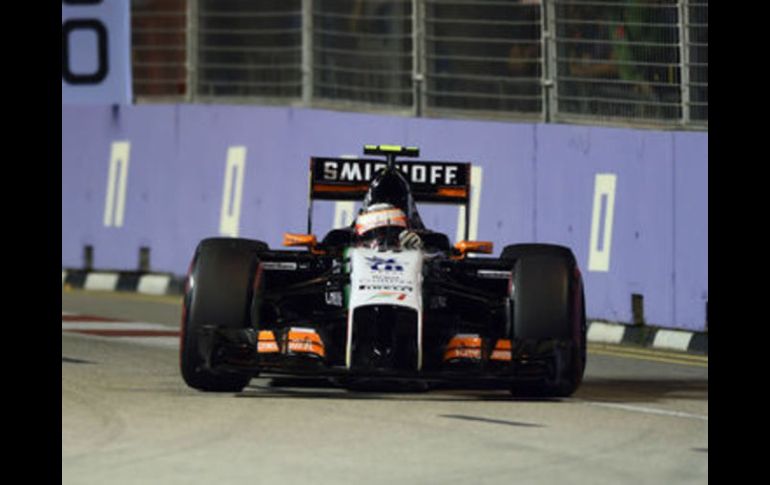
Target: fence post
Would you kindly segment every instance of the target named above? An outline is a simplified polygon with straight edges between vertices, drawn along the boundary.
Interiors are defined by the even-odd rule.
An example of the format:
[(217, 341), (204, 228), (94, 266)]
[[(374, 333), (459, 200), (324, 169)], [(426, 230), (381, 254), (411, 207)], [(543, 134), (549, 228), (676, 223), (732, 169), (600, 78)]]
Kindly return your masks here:
[(186, 33), (186, 85), (187, 91), (185, 94), (185, 101), (189, 103), (194, 102), (197, 96), (197, 82), (198, 78), (197, 67), (198, 39), (198, 0), (189, 0), (187, 3), (186, 22), (187, 26)]
[(557, 66), (557, 52), (556, 41), (557, 37), (554, 0), (544, 0), (542, 5), (541, 14), (541, 34), (542, 40), (541, 44), (543, 61), (542, 68), (543, 117), (543, 121), (547, 123), (552, 122), (554, 113), (557, 109), (558, 92), (556, 78), (558, 77)]
[(413, 70), (412, 74), (413, 90), (413, 115), (420, 118), (423, 114), (424, 103), (425, 63), (425, 50), (424, 45), (425, 39), (423, 26), (425, 22), (424, 0), (412, 0), (412, 64)]
[(302, 0), (302, 64), (301, 68), (302, 76), (302, 104), (307, 107), (311, 105), (313, 97), (313, 19), (312, 0)]
[(690, 83), (689, 68), (690, 64), (689, 55), (689, 0), (679, 0), (679, 26), (680, 72), (680, 82), (682, 115), (682, 122), (685, 126), (690, 124)]

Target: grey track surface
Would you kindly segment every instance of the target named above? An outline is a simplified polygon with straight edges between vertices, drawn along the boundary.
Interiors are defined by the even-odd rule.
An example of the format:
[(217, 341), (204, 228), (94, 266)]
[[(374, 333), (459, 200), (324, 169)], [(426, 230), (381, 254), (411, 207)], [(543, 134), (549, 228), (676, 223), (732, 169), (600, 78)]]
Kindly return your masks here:
[[(467, 389), (420, 392), (351, 392), (326, 386), (312, 387), (306, 382), (256, 379), (240, 394), (204, 394), (186, 387), (178, 373), (178, 353), (172, 346), (146, 345), (114, 339), (62, 333), (62, 484), (329, 483), (412, 483), (417, 484), (534, 483), (539, 484), (708, 483), (708, 367), (671, 363), (659, 354), (619, 356), (590, 352), (585, 382), (572, 399), (547, 401), (513, 400), (506, 391)], [(62, 310), (178, 326), (179, 298), (154, 298), (87, 292), (62, 292)]]

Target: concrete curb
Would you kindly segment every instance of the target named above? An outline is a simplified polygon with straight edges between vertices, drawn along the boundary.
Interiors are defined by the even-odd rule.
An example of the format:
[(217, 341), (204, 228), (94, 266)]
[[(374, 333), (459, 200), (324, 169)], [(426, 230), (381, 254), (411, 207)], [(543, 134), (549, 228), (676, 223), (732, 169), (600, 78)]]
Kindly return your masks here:
[(182, 295), (184, 288), (184, 278), (168, 273), (151, 273), (135, 271), (90, 271), (79, 269), (62, 269), (62, 287), (90, 290), (105, 291), (118, 291), (133, 292), (151, 295)]
[[(672, 350), (708, 354), (708, 333), (677, 330), (646, 326), (615, 323), (594, 320), (588, 323), (587, 340), (592, 343), (641, 346), (664, 350)], [(182, 295), (184, 290), (184, 278), (168, 273), (150, 273), (135, 271), (90, 271), (79, 269), (62, 269), (62, 287), (90, 290), (134, 292), (151, 295)]]
[(669, 329), (640, 325), (631, 325), (599, 321), (590, 321), (588, 325), (587, 340), (592, 343), (602, 343), (622, 345), (631, 345), (647, 347), (663, 350), (672, 350), (697, 353), (708, 354), (708, 333)]

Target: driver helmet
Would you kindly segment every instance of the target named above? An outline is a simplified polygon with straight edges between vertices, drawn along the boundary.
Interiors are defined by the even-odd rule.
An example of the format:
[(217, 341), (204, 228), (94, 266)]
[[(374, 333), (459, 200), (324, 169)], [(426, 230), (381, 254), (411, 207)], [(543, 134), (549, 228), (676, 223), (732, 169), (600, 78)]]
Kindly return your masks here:
[(364, 210), (368, 210), (372, 207), (382, 204), (388, 204), (394, 208), (400, 209), (406, 216), (408, 226), (412, 228), (423, 229), (424, 227), (414, 203), (409, 184), (402, 173), (394, 168), (386, 168), (375, 176), (365, 197), (363, 203)]
[(399, 240), (399, 235), (403, 230), (407, 228), (407, 217), (403, 210), (389, 203), (377, 203), (369, 206), (362, 210), (355, 222), (355, 231), (357, 235), (364, 243), (372, 246), (393, 245), (397, 245)]

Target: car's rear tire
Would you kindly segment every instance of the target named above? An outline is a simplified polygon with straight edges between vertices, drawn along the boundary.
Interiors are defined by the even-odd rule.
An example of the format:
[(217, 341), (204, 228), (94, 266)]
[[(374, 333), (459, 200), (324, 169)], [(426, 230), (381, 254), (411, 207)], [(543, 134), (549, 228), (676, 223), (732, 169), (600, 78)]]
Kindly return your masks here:
[(545, 244), (523, 244), (506, 246), (500, 258), (513, 262), (512, 327), (512, 337), (515, 341), (531, 343), (536, 348), (545, 344), (553, 353), (552, 375), (543, 382), (512, 385), (512, 392), (516, 395), (539, 397), (566, 397), (574, 393), (582, 381), (585, 366), (586, 344), (585, 307), (582, 281), (573, 252), (567, 247)]
[(240, 392), (252, 378), (246, 375), (213, 372), (205, 367), (205, 360), (199, 349), (200, 330), (203, 325), (214, 325), (232, 329), (245, 328), (250, 325), (250, 315), (253, 292), (253, 283), (260, 252), (268, 249), (267, 245), (260, 241), (232, 238), (209, 238), (200, 242), (194, 254), (186, 284), (183, 305), (180, 344), (180, 368), (183, 379), (188, 386), (202, 391), (217, 392)]

